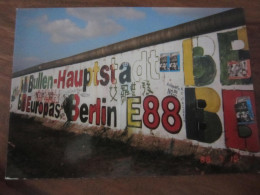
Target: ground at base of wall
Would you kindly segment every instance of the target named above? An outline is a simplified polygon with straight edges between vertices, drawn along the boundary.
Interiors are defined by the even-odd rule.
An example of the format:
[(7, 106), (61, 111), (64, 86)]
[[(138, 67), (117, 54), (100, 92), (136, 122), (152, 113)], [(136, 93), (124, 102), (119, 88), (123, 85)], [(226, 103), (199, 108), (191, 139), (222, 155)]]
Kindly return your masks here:
[[(173, 175), (194, 175), (224, 173), (259, 172), (259, 159), (242, 157), (234, 153), (226, 151), (222, 164), (213, 165), (214, 155), (207, 153), (201, 148), (197, 148), (197, 152), (202, 151), (198, 154), (190, 153), (180, 156), (181, 151), (185, 152), (186, 145), (177, 141), (161, 140), (157, 141), (150, 137), (138, 136), (134, 136), (127, 139), (124, 131), (111, 134), (109, 129), (99, 128), (83, 131), (79, 131), (75, 124), (71, 124), (63, 128), (57, 128), (65, 124), (54, 124), (55, 122), (48, 120), (42, 120), (34, 118), (28, 118), (12, 114), (10, 118), (10, 126), (8, 148), (8, 160), (6, 174), (6, 178), (64, 178), (87, 177), (91, 178), (96, 177), (119, 177)], [(56, 130), (50, 128), (51, 123)], [(144, 146), (141, 141), (146, 141)]]

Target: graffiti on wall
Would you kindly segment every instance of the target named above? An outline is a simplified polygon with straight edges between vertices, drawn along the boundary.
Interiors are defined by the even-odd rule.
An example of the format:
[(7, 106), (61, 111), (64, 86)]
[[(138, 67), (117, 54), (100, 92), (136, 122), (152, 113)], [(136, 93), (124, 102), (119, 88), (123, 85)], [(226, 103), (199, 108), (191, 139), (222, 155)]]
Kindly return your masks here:
[[(195, 144), (203, 144), (207, 146), (218, 148), (232, 148), (252, 152), (259, 152), (258, 132), (255, 115), (255, 102), (253, 92), (247, 36), (245, 27), (216, 32), (176, 41), (169, 42), (157, 45), (102, 58), (22, 76), (12, 79), (12, 100), (11, 112), (40, 116), (63, 121), (67, 124), (74, 122), (90, 125), (105, 126), (115, 129), (131, 129), (133, 133), (151, 134), (159, 137), (191, 140)], [(243, 85), (243, 90), (239, 89)]]

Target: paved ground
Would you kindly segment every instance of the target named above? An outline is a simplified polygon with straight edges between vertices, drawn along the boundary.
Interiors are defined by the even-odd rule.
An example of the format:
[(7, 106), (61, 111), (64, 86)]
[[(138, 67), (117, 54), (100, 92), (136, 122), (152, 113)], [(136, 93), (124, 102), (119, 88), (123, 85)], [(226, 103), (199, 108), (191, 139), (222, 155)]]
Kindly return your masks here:
[(159, 152), (153, 153), (132, 148), (126, 144), (90, 136), (85, 134), (78, 135), (70, 132), (54, 130), (43, 126), (41, 124), (29, 119), (22, 119), (16, 116), (10, 118), (10, 127), (8, 152), (8, 164), (6, 173), (7, 177), (16, 178), (60, 178), (64, 177), (68, 178), (83, 177), (111, 177), (134, 176), (178, 175), (194, 175), (218, 173), (222, 173), (239, 172), (233, 168), (225, 169), (215, 166), (203, 165), (191, 157), (175, 157), (165, 154)]

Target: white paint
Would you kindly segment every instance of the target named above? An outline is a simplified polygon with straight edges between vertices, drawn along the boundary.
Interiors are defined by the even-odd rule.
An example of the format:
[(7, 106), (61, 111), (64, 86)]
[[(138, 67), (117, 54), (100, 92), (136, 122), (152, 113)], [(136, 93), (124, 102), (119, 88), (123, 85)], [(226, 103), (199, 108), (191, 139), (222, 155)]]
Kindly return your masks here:
[(240, 50), (244, 48), (245, 46), (244, 42), (241, 40), (235, 40), (231, 42), (232, 50)]

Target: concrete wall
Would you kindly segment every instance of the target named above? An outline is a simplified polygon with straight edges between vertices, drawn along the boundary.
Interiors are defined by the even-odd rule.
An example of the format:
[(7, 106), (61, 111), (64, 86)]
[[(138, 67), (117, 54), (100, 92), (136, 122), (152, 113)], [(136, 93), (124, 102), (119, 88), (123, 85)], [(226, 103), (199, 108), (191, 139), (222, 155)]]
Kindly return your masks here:
[(228, 12), (179, 26), (146, 35), (102, 48), (60, 60), (40, 65), (14, 74), (12, 81), (11, 112), (65, 122), (65, 127), (75, 123), (88, 127), (100, 126), (109, 128), (113, 131), (127, 130), (128, 136), (135, 135), (142, 135), (158, 138), (188, 141), (193, 145), (218, 149), (224, 149), (228, 148), (247, 155), (260, 155), (254, 96), (251, 75), (249, 50), (246, 31), (241, 10), (237, 9)]

